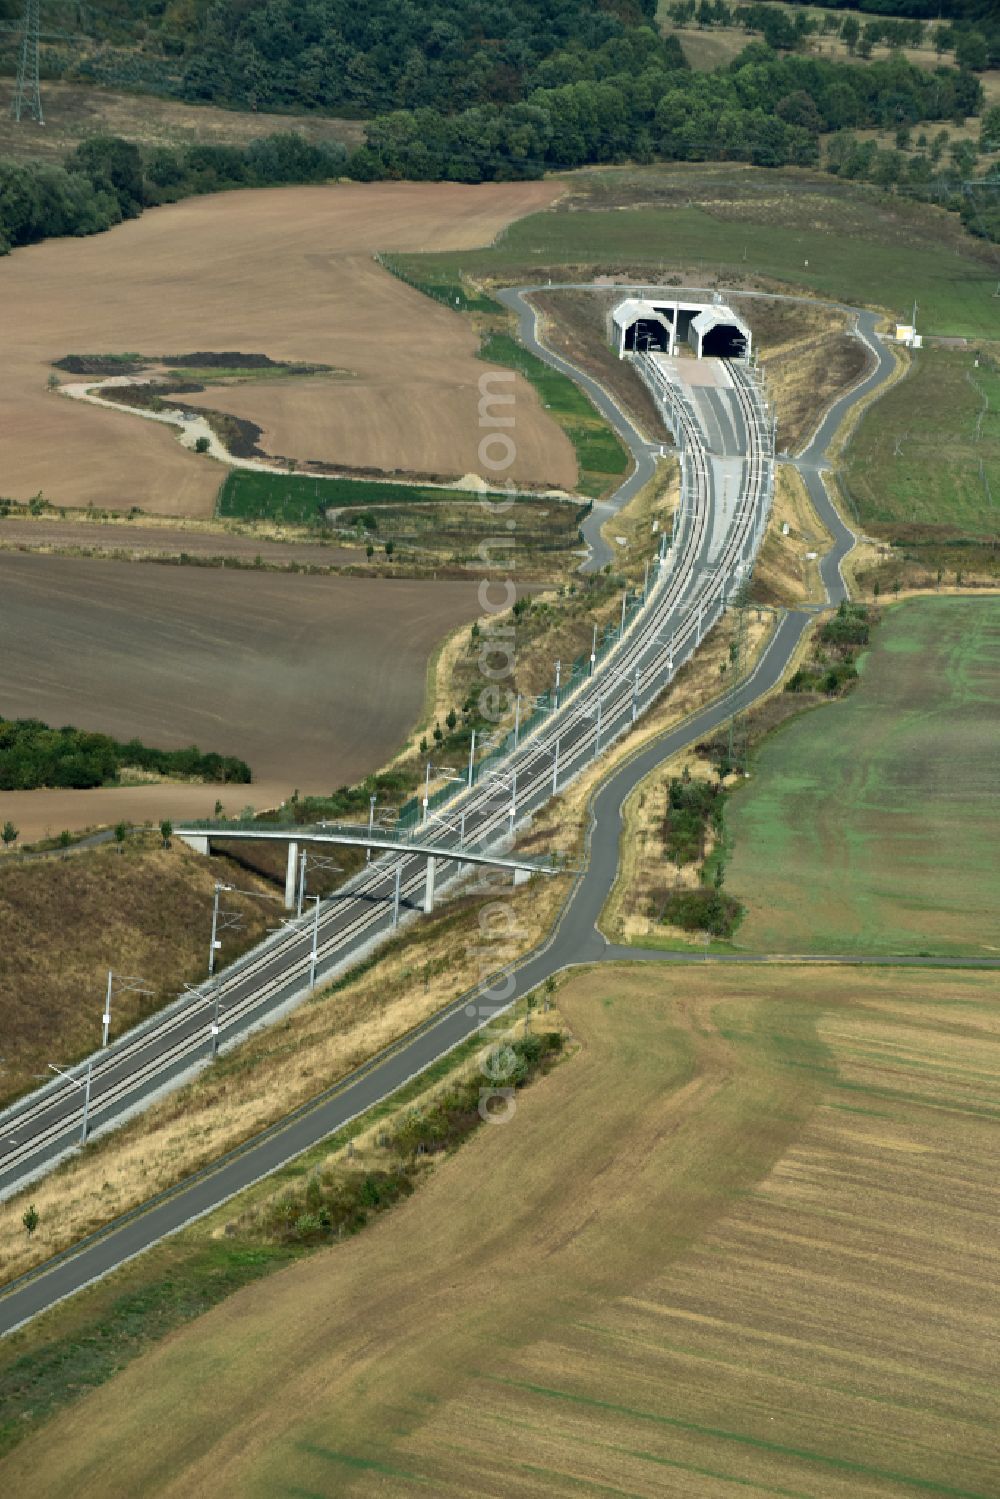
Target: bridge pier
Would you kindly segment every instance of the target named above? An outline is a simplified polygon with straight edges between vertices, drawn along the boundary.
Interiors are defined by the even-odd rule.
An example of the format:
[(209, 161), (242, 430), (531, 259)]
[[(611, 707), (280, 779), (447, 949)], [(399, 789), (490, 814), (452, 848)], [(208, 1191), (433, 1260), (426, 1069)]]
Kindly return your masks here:
[(435, 877), (436, 861), (434, 856), (428, 856), (426, 868), (426, 883), (423, 909), (425, 914), (432, 914), (434, 909)]
[(296, 906), (296, 890), (299, 847), (298, 843), (290, 841), (288, 845), (286, 871), (284, 902), (286, 910), (293, 910)]
[(178, 838), (197, 853), (207, 856), (211, 853), (209, 836), (188, 832), (177, 834)]

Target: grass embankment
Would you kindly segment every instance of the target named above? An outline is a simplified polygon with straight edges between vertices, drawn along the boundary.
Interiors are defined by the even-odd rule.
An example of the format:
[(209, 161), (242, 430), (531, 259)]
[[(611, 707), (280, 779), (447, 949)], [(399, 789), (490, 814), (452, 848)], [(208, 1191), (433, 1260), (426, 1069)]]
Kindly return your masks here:
[(755, 564), (750, 596), (754, 602), (770, 606), (796, 606), (805, 603), (823, 604), (828, 601), (819, 570), (819, 561), (832, 546), (832, 539), (813, 508), (804, 482), (798, 471), (789, 464), (779, 464), (776, 469), (774, 498), (768, 527)]
[(545, 408), (566, 433), (573, 445), (579, 469), (577, 488), (580, 493), (595, 498), (608, 493), (623, 479), (630, 466), (630, 456), (611, 428), (575, 383), (526, 349), (512, 335), (502, 332), (491, 332), (483, 341), (481, 356), (484, 360), (511, 368), (523, 375), (536, 389)]
[(996, 859), (997, 712), (1000, 707), (1000, 599), (941, 598), (910, 600), (888, 611), (864, 660), (860, 681), (849, 697), (790, 723), (762, 745), (754, 761), (752, 781), (729, 803), (726, 819), (733, 850), (726, 885), (748, 908), (737, 938), (740, 946), (777, 952), (968, 953), (996, 954), (1000, 949), (1000, 875)]
[(566, 179), (570, 194), (552, 210), (513, 222), (490, 249), (408, 257), (410, 271), (423, 277), (533, 278), (541, 272), (587, 274), (594, 271), (659, 279), (677, 275), (687, 284), (784, 285), (802, 288), (823, 297), (886, 308), (902, 318), (917, 298), (923, 332), (990, 338), (996, 335), (996, 266), (990, 247), (969, 236), (947, 212), (805, 170), (768, 171), (725, 164), (694, 163), (582, 172)]
[[(206, 970), (214, 882), (232, 879), (232, 868), (220, 859), (205, 860), (176, 843), (167, 851), (130, 838), (120, 853), (110, 846), (82, 852), (69, 859), (3, 860), (0, 864), (0, 927), (3, 931), (3, 958), (0, 964), (0, 1032), (3, 1036), (4, 1065), (0, 1069), (0, 1099), (8, 1099), (32, 1087), (53, 1059), (62, 1067), (99, 1045), (108, 969), (119, 975), (136, 975), (149, 996), (116, 985), (112, 1008), (112, 1036), (118, 1035), (181, 991), (184, 982), (203, 978)], [(225, 964), (260, 938), (272, 916), (272, 901), (225, 896), (226, 908), (240, 913), (242, 926), (224, 930), (220, 961)], [(264, 892), (268, 887), (246, 876), (239, 882)]]
[(658, 461), (654, 476), (621, 509), (609, 516), (601, 528), (601, 536), (614, 554), (613, 565), (615, 572), (640, 588), (648, 577), (653, 577), (664, 533), (670, 535), (679, 496), (679, 463), (672, 457)]
[(608, 321), (611, 308), (622, 298), (620, 292), (554, 288), (533, 293), (529, 300), (541, 315), (541, 338), (547, 346), (599, 382), (648, 440), (670, 444), (673, 438), (652, 395), (629, 360), (620, 359), (608, 339)]
[[(268, 1492), (464, 1496), (474, 1491), (527, 1499), (595, 1490), (647, 1496), (769, 1492), (832, 1499), (886, 1499), (893, 1493), (984, 1499), (996, 1491), (995, 1323), (981, 1287), (995, 1268), (997, 1019), (989, 975), (786, 969), (737, 972), (711, 967), (686, 970), (680, 993), (670, 971), (605, 967), (574, 977), (558, 991), (559, 1010), (580, 1046), (572, 1060), (523, 1094), (509, 1126), (482, 1130), (404, 1204), (356, 1237), (241, 1292), (80, 1400), (6, 1458), (0, 1479), (9, 1492), (163, 1495)], [(47, 1398), (60, 1324), (75, 1332), (67, 1351), (99, 1341), (117, 1287), (112, 1283), (86, 1294), (104, 1301), (88, 1323), (81, 1300), (13, 1338), (0, 1353), (6, 1369), (24, 1352), (18, 1400), (31, 1407), (31, 1368), (45, 1369), (37, 1403)], [(163, 1285), (189, 1240), (222, 1257), (228, 1210), (123, 1272), (119, 1286)]]
[(847, 451), (841, 479), (857, 518), (869, 534), (894, 548), (891, 558), (859, 571), (859, 581), (870, 589), (877, 578), (882, 589), (889, 585), (917, 586), (996, 579), (1000, 572), (998, 506), (1000, 502), (1000, 368), (987, 357), (976, 366), (973, 350), (926, 349), (915, 354), (908, 377), (894, 384), (865, 414)]

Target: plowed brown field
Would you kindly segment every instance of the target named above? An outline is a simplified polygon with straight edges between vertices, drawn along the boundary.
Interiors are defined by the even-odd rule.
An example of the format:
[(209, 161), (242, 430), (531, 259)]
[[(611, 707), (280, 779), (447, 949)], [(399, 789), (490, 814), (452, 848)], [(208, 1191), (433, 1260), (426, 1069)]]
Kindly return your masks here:
[[(287, 456), (458, 476), (476, 468), (479, 438), (477, 337), (465, 321), (381, 271), (370, 258), (374, 250), (466, 249), (488, 243), (510, 220), (547, 206), (560, 190), (556, 184), (424, 185), (403, 183), (298, 187), (214, 195), (164, 207), (93, 239), (54, 241), (17, 251), (0, 264), (0, 294), (6, 311), (0, 397), (6, 412), (2, 491), (22, 499), (41, 490), (56, 504), (129, 508), (174, 515), (209, 514), (222, 476), (218, 464), (183, 451), (167, 426), (61, 399), (45, 390), (51, 362), (69, 353), (119, 352), (166, 353), (236, 350), (347, 368), (354, 376), (312, 389), (252, 389), (228, 394), (265, 429), (265, 441)], [(572, 447), (519, 376), (514, 480), (571, 485), (577, 473)]]
[[(423, 706), (427, 658), (444, 633), (479, 614), (476, 583), (323, 577), (241, 570), (182, 568), (2, 552), (0, 559), (0, 594), (4, 607), (4, 650), (0, 658), (0, 712), (7, 718), (30, 716), (170, 748), (190, 744), (245, 757), (261, 782), (326, 792), (371, 771), (401, 742)], [(256, 799), (256, 786), (218, 788), (230, 812)], [(9, 796), (0, 791), (0, 821), (12, 814)], [(91, 818), (56, 821), (56, 828), (85, 825)], [(57, 797), (65, 809), (66, 793), (37, 792), (34, 798)]]

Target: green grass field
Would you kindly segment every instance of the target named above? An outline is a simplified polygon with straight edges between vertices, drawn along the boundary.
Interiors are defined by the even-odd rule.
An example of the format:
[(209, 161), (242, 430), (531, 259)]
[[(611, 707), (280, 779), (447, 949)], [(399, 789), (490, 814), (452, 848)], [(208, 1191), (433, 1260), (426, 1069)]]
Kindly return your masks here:
[(506, 333), (492, 331), (484, 340), (481, 351), (482, 359), (515, 369), (534, 386), (544, 406), (562, 427), (573, 444), (579, 468), (578, 492), (591, 497), (603, 495), (629, 468), (629, 456), (614, 433), (574, 382), (549, 366)]
[(1000, 337), (1000, 315), (993, 295), (998, 279), (997, 262), (987, 246), (964, 233), (955, 215), (815, 173), (735, 168), (731, 165), (701, 164), (622, 169), (577, 174), (567, 179), (573, 212), (561, 207), (514, 222), (489, 250), (408, 257), (407, 268), (415, 276), (458, 280), (460, 272), (502, 277), (543, 268), (621, 270), (650, 268), (650, 273), (700, 278), (760, 276), (845, 301), (883, 307), (901, 316), (918, 300), (923, 331), (991, 338)]
[(476, 497), (468, 491), (433, 488), (387, 482), (329, 478), (323, 479), (293, 474), (285, 475), (234, 469), (227, 476), (220, 490), (217, 505), (219, 517), (246, 520), (270, 519), (291, 524), (312, 525), (320, 522), (325, 510), (340, 507), (367, 507), (405, 504), (459, 502), (467, 504)]
[(926, 349), (915, 355), (909, 377), (891, 387), (866, 413), (848, 449), (844, 478), (859, 519), (864, 523), (913, 523), (957, 528), (970, 535), (993, 536), (1000, 530), (1000, 371), (982, 364), (976, 369), (972, 350)]
[(738, 946), (775, 952), (1000, 953), (1000, 864), (996, 856), (1000, 827), (996, 797), (1000, 768), (1000, 598), (930, 598), (906, 602), (887, 613), (862, 664), (862, 679), (851, 695), (791, 721), (765, 740), (753, 764), (750, 784), (734, 796), (727, 810), (727, 836), (733, 849), (725, 887), (744, 902), (748, 912), (736, 938)]

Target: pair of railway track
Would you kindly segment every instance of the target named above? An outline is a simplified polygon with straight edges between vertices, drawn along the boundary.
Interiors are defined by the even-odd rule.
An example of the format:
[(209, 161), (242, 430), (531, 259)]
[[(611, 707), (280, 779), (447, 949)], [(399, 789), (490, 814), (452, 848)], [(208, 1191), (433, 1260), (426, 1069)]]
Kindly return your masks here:
[[(719, 518), (711, 456), (693, 410), (681, 396), (664, 385), (655, 364), (639, 368), (670, 408), (668, 418), (682, 448), (682, 508), (671, 549), (643, 605), (604, 660), (494, 771), (431, 815), (442, 846), (456, 850), (454, 859), (437, 860), (439, 886), (456, 877), (462, 862), (457, 823), (464, 812), (464, 835), (482, 849), (500, 845), (520, 820), (549, 800), (556, 783), (563, 787), (631, 726), (667, 686), (726, 607), (733, 579), (747, 576), (767, 519), (772, 479), (767, 420), (759, 388), (746, 365), (725, 364), (733, 396), (731, 429), (739, 452), (722, 455), (742, 461), (740, 498), (713, 553)], [(188, 994), (93, 1057), (69, 1079), (61, 1077), (0, 1115), (0, 1195), (6, 1196), (72, 1151), (80, 1139), (85, 1075), (89, 1071), (89, 1121), (91, 1133), (119, 1124), (208, 1060), (214, 1049), (213, 1023), (217, 1016), (222, 1037), (230, 1044), (296, 1002), (306, 992), (315, 939), (318, 975), (328, 979), (390, 936), (397, 875), (402, 899), (410, 903), (421, 891), (427, 870), (424, 856), (404, 854), (378, 857), (319, 908), (315, 935), (311, 914), (244, 956), (209, 986)]]

